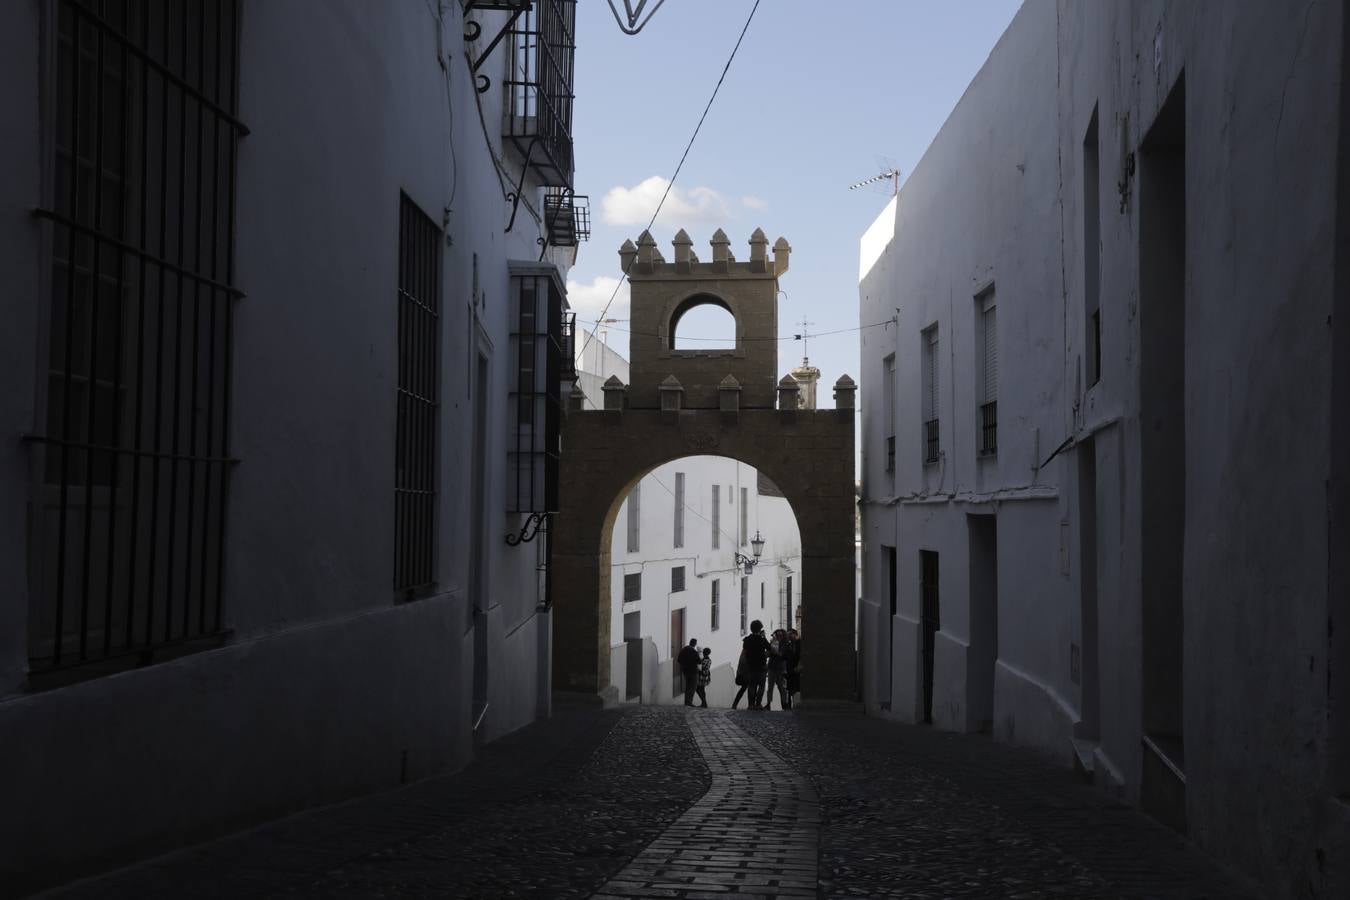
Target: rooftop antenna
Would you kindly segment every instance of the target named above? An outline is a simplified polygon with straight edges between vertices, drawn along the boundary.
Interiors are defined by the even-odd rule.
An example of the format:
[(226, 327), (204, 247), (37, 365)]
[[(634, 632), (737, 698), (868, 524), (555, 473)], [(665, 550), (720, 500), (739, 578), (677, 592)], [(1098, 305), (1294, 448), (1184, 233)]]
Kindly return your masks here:
[[(901, 172), (897, 163), (891, 157), (876, 156), (874, 159), (880, 171), (877, 175), (849, 186), (850, 190), (866, 187), (871, 187), (873, 193), (883, 194), (887, 196), (893, 196), (898, 194), (901, 176)], [(891, 183), (887, 186), (883, 185), (887, 181)]]
[(807, 354), (807, 343), (809, 339), (808, 328), (816, 323), (807, 320), (804, 315), (802, 320), (797, 324), (801, 326), (801, 332), (794, 334), (794, 339), (803, 341), (803, 367), (809, 365), (809, 358)]

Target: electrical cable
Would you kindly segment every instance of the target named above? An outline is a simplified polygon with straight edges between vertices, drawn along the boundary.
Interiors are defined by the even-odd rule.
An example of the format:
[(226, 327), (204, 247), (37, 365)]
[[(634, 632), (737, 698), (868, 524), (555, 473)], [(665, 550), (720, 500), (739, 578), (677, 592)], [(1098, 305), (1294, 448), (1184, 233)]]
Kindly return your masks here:
[[(719, 91), (760, 4), (760, 0), (756, 0), (709, 99), (687, 144), (658, 204), (645, 230), (650, 231), (670, 193)], [(628, 277), (629, 270), (637, 257), (633, 257), (626, 266), (612, 294), (597, 318), (604, 319), (618, 292)], [(594, 332), (589, 332), (586, 340), (580, 349), (583, 354), (593, 337)]]
[[(813, 339), (818, 337), (857, 332), (867, 329), (895, 324), (897, 319), (893, 318), (879, 322), (822, 332), (806, 334), (805, 336)], [(803, 334), (795, 334), (791, 336), (765, 337), (740, 337), (737, 342), (776, 342), (802, 340)], [(639, 332), (610, 326), (606, 326), (611, 330), (629, 334), (647, 337), (665, 337), (655, 333)], [(700, 337), (680, 337), (680, 341), (726, 342), (726, 338)], [(581, 320), (582, 324), (599, 326), (599, 321)], [(588, 333), (594, 333), (594, 329), (587, 329)]]

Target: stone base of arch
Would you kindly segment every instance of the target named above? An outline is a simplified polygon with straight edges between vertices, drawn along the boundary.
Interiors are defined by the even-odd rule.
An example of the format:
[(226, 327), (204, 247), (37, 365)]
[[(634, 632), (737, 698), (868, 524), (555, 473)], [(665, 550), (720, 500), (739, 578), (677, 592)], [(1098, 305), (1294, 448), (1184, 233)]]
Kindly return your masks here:
[(720, 455), (752, 465), (771, 479), (786, 496), (796, 517), (802, 541), (802, 586), (803, 696), (837, 700), (855, 700), (855, 552), (854, 413), (853, 409), (807, 410), (743, 409), (734, 413), (706, 410), (623, 410), (568, 411), (562, 434), (563, 450), (560, 468), (560, 512), (553, 517), (551, 567), (554, 624), (553, 689), (598, 694), (610, 684), (610, 548), (614, 522), (625, 494), (641, 477), (659, 465), (691, 455)]

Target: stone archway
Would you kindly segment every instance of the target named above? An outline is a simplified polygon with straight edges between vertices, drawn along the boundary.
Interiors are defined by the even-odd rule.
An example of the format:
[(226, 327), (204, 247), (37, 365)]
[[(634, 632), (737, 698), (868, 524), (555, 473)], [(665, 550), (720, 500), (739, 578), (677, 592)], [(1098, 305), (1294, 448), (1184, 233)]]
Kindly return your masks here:
[(717, 411), (610, 410), (569, 413), (563, 433), (560, 509), (554, 521), (551, 569), (554, 593), (554, 688), (596, 694), (610, 683), (610, 537), (621, 500), (642, 475), (660, 465), (693, 454), (713, 454), (736, 459), (764, 472), (783, 492), (796, 515), (802, 543), (804, 678), (806, 696), (850, 699), (855, 696), (853, 660), (855, 601), (853, 438), (853, 408), (829, 410), (740, 410), (730, 418)]
[[(573, 395), (562, 427), (559, 508), (550, 526), (553, 615), (553, 685), (558, 690), (598, 693), (610, 685), (610, 538), (621, 499), (648, 470), (692, 454), (720, 455), (751, 465), (778, 485), (796, 514), (802, 549), (803, 695), (811, 697), (854, 699), (855, 570), (854, 383), (845, 374), (835, 385), (836, 409), (814, 409), (816, 369), (805, 369), (807, 403), (793, 375), (776, 384), (778, 277), (787, 271), (790, 245), (779, 237), (770, 256), (768, 240), (759, 228), (751, 235), (749, 260), (735, 261), (726, 234), (719, 228), (712, 237), (712, 261), (701, 263), (683, 229), (674, 238), (674, 260), (668, 264), (647, 231), (618, 251), (631, 285), (630, 387), (613, 376), (604, 386), (603, 410), (582, 410), (579, 395)], [(691, 298), (715, 297), (736, 319), (736, 349), (710, 353), (670, 349), (666, 339)]]

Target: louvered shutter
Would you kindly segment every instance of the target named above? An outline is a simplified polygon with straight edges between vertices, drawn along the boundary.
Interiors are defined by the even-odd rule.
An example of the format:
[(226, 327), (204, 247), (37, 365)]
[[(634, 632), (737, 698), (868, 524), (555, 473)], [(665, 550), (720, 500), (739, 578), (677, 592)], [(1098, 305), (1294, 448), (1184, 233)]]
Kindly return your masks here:
[(993, 402), (998, 399), (998, 362), (996, 306), (988, 306), (983, 313), (983, 335), (984, 339), (983, 356), (984, 363), (983, 398), (985, 403)]

